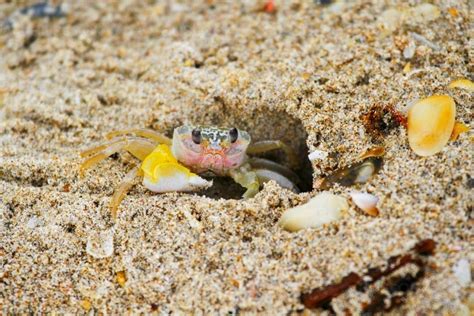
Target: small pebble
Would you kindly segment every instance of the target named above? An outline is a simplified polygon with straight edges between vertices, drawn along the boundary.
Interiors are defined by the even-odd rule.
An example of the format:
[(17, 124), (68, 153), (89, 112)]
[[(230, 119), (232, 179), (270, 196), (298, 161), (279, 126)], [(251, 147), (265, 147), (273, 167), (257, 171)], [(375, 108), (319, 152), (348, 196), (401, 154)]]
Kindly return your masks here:
[(471, 282), (471, 269), (469, 261), (467, 259), (463, 258), (458, 261), (453, 267), (453, 272), (460, 285), (463, 287), (467, 287)]

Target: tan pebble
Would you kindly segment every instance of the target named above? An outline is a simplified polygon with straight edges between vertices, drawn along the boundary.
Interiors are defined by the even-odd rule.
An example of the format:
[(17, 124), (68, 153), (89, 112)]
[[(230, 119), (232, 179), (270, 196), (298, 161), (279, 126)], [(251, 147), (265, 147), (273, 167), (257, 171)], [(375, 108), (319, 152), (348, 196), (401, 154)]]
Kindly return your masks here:
[(118, 284), (122, 287), (124, 287), (127, 280), (127, 278), (125, 272), (126, 271), (120, 271), (116, 273), (116, 279)]
[(190, 59), (186, 59), (188, 60), (185, 60), (184, 64), (186, 67), (190, 67), (194, 66), (194, 61)]
[(455, 102), (450, 96), (444, 95), (438, 95), (423, 99), (415, 103), (410, 109), (408, 113), (408, 138), (410, 146), (417, 155), (424, 156), (429, 156), (438, 153), (447, 143), (453, 130), (456, 111)]
[(302, 74), (302, 78), (305, 80), (307, 80), (311, 78), (311, 73), (306, 72)]
[(412, 68), (411, 63), (410, 62), (406, 63), (406, 64), (403, 69), (403, 73), (406, 74), (410, 72)]
[(474, 91), (474, 83), (471, 81), (467, 79), (459, 79), (452, 81), (448, 86), (448, 88), (452, 89), (457, 88), (463, 89), (471, 92)]
[(91, 302), (87, 299), (83, 299), (80, 304), (81, 306), (85, 311), (89, 311), (90, 310), (92, 306)]
[(322, 192), (314, 197), (307, 203), (287, 210), (283, 214), (278, 224), (284, 229), (292, 232), (311, 227), (318, 227), (339, 219), (344, 211), (348, 209), (348, 204), (345, 198), (326, 192)]
[(449, 7), (451, 8), (448, 8), (448, 13), (453, 17), (457, 17), (459, 14), (457, 9), (453, 7)]

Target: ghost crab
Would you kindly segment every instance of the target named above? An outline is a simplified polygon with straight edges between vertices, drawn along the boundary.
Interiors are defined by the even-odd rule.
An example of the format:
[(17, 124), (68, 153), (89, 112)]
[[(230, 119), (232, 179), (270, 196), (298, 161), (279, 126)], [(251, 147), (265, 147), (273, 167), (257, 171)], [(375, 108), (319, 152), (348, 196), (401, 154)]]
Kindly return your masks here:
[(245, 188), (244, 198), (251, 198), (258, 192), (262, 183), (273, 179), (282, 187), (298, 192), (299, 178), (292, 170), (285, 166), (267, 159), (250, 157), (252, 155), (279, 149), (284, 151), (291, 166), (296, 166), (296, 155), (290, 147), (278, 140), (270, 140), (251, 143), (251, 137), (247, 132), (236, 128), (224, 128), (209, 126), (196, 126), (184, 125), (174, 129), (172, 139), (152, 130), (146, 129), (117, 130), (106, 135), (108, 141), (81, 152), (81, 156), (86, 158), (80, 167), (80, 175), (106, 158), (121, 150), (126, 150), (141, 161), (140, 165), (132, 168), (116, 189), (110, 202), (110, 206), (114, 219), (119, 204), (133, 184), (134, 180), (137, 176), (143, 176), (143, 184), (149, 190), (159, 193), (177, 191), (191, 191), (208, 187), (212, 185), (212, 181), (207, 181), (198, 175), (230, 176), (233, 180)]

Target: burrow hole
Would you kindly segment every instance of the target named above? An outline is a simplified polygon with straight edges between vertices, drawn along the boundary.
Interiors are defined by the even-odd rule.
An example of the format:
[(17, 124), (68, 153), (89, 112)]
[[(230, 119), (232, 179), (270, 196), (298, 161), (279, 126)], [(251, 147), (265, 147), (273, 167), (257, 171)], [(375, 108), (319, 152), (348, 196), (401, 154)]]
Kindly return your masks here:
[[(237, 109), (230, 111), (229, 107), (216, 106), (216, 107), (208, 108), (202, 112), (195, 108), (188, 116), (193, 124), (200, 125), (209, 125), (227, 127), (236, 127), (249, 132), (252, 138), (252, 142), (264, 140), (281, 140), (291, 147), (296, 153), (299, 160), (297, 168), (291, 168), (299, 177), (301, 181), (299, 188), (301, 192), (307, 192), (312, 190), (313, 184), (313, 172), (311, 164), (308, 158), (308, 149), (306, 144), (307, 134), (300, 120), (283, 111), (277, 111), (266, 108), (260, 108), (254, 111), (249, 111), (245, 109)], [(241, 199), (245, 189), (228, 177), (213, 177), (213, 186), (205, 191), (198, 192), (197, 194), (217, 199), (221, 198), (230, 199)], [(258, 156), (289, 166), (288, 161), (283, 151), (279, 150), (275, 150)], [(197, 113), (206, 113), (205, 117)]]

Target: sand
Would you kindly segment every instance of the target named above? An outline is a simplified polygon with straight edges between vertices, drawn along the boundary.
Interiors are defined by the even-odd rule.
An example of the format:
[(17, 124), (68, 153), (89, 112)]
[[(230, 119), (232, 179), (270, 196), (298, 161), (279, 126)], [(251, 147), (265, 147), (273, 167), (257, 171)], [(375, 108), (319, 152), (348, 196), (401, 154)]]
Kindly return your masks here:
[[(471, 131), (446, 145), (441, 153), (425, 158), (417, 156), (408, 145), (406, 129), (400, 125), (378, 139), (366, 132), (361, 117), (374, 104), (392, 105), (403, 114), (414, 100), (434, 94), (450, 94), (457, 103), (457, 120), (471, 125), (473, 93), (445, 88), (453, 78), (473, 78), (472, 17), (467, 1), (432, 1), (441, 12), (438, 17), (408, 16), (391, 20), (395, 9), (408, 12), (422, 1), (342, 1), (327, 7), (308, 1), (276, 2), (276, 13), (262, 12), (263, 2), (209, 1), (174, 3), (147, 1), (67, 1), (67, 18), (33, 18), (13, 13), (28, 2), (0, 3), (0, 19), (15, 15), (12, 29), (3, 29), (0, 41), (0, 312), (5, 313), (75, 313), (242, 314), (282, 315), (304, 313), (330, 313), (321, 309), (305, 310), (300, 300), (301, 293), (335, 282), (352, 272), (362, 273), (369, 267), (384, 265), (388, 258), (408, 251), (419, 240), (432, 237), (437, 243), (436, 254), (428, 259), (427, 273), (392, 314), (467, 314), (473, 301), (472, 284), (462, 285), (453, 273), (453, 266), (462, 259), (474, 262), (472, 198), (473, 151)], [(182, 124), (211, 124), (244, 128), (256, 139), (282, 139), (291, 144), (302, 160), (315, 149), (328, 152), (328, 158), (312, 162), (313, 190), (296, 195), (270, 181), (255, 198), (247, 200), (216, 198), (190, 193), (154, 194), (145, 190), (139, 180), (122, 203), (115, 223), (107, 206), (114, 189), (136, 160), (126, 152), (115, 156), (79, 178), (80, 151), (101, 141), (107, 132), (122, 128), (146, 127), (171, 135), (173, 128)], [(290, 234), (276, 225), (283, 211), (315, 196), (320, 178), (356, 160), (359, 154), (376, 145), (387, 148), (381, 172), (367, 183), (351, 187), (334, 186), (330, 191), (348, 198), (352, 190), (368, 191), (379, 197), (380, 216), (370, 218), (351, 204), (347, 215), (338, 222)], [(331, 303), (336, 314), (358, 314), (371, 297), (352, 288)], [(92, 255), (85, 250), (103, 241), (105, 247)], [(405, 50), (408, 45), (417, 47), (413, 56)], [(224, 182), (214, 193), (223, 196)]]

